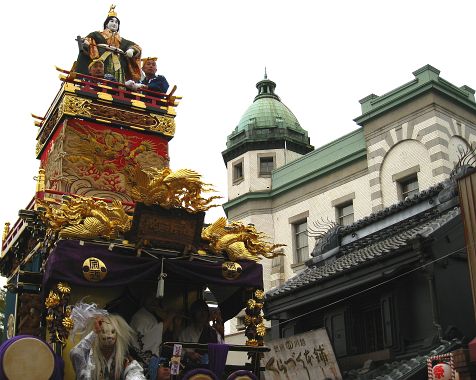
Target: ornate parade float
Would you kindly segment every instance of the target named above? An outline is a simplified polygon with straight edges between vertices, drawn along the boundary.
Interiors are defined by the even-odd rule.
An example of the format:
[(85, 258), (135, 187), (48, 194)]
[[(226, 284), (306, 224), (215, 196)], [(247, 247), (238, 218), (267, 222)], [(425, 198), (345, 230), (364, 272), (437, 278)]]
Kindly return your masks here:
[[(20, 219), (12, 226), (5, 224), (0, 263), (1, 274), (7, 278), (7, 304), (5, 320), (8, 340), (2, 347), (2, 378), (60, 379), (64, 363), (64, 379), (75, 379), (75, 374), (69, 353), (81, 337), (73, 336), (75, 305), (79, 302), (96, 305), (100, 309), (129, 321), (140, 307), (145, 294), (153, 293), (165, 311), (181, 317), (185, 324), (192, 302), (203, 297), (207, 288), (214, 294), (224, 322), (246, 307), (246, 343), (226, 348), (249, 352), (250, 362), (239, 368), (229, 366), (208, 374), (186, 374), (177, 353), (172, 357), (172, 377), (183, 378), (226, 378), (240, 369), (244, 380), (259, 374), (265, 329), (261, 312), (263, 304), (262, 266), (256, 262), (262, 257), (273, 257), (276, 247), (264, 241), (264, 237), (251, 226), (228, 222), (224, 217), (204, 227), (205, 212), (212, 207), (217, 196), (206, 196), (212, 189), (196, 172), (186, 169), (172, 171), (169, 167), (168, 144), (175, 132), (175, 110), (180, 99), (175, 93), (176, 87), (164, 94), (128, 81), (139, 81), (140, 48), (106, 27), (109, 19), (118, 18), (112, 6), (103, 32), (95, 32), (84, 38), (78, 37), (79, 59), (70, 71), (60, 69), (61, 87), (44, 117), (34, 116), (38, 129), (36, 155), (40, 163), (36, 191), (28, 207), (19, 212)], [(203, 348), (206, 352), (208, 345), (173, 341), (162, 343), (177, 350)], [(99, 59), (107, 75), (91, 76), (86, 68)], [(220, 361), (209, 352), (209, 370)], [(217, 313), (212, 313), (215, 325), (221, 324)]]

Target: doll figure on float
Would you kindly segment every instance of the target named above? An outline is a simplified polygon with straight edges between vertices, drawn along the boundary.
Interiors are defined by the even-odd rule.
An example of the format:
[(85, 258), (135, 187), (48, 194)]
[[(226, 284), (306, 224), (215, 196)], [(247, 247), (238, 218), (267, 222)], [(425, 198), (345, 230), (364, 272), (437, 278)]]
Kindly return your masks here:
[(128, 80), (139, 81), (141, 77), (141, 71), (140, 67), (141, 59), (141, 48), (133, 42), (119, 36), (120, 21), (115, 10), (115, 6), (111, 6), (107, 17), (103, 25), (103, 31), (96, 31), (89, 34), (84, 38), (78, 38), (79, 52), (77, 60), (76, 71), (82, 74), (88, 75), (88, 67), (93, 60), (101, 60), (104, 64), (104, 72), (113, 76), (115, 81), (122, 83)]

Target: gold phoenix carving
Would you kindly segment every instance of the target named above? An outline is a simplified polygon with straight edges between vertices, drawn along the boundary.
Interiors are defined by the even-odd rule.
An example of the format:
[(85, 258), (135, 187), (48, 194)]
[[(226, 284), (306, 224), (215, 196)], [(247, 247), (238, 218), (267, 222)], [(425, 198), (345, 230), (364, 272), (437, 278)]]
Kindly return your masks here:
[(222, 198), (218, 196), (212, 196), (208, 198), (202, 197), (202, 193), (214, 191), (212, 186), (201, 181), (201, 176), (194, 171), (187, 169), (183, 169), (173, 172), (168, 168), (159, 169), (157, 168), (144, 168), (136, 167), (131, 179), (132, 183), (131, 196), (135, 201), (141, 202), (147, 205), (159, 205), (164, 208), (169, 209), (176, 208), (185, 210), (191, 213), (196, 213), (204, 211), (217, 206), (210, 203), (217, 199)]
[(236, 221), (228, 224), (226, 218), (222, 217), (202, 230), (202, 238), (207, 242), (212, 253), (219, 255), (225, 252), (231, 261), (246, 260), (257, 261), (264, 257), (270, 259), (284, 254), (275, 250), (286, 245), (282, 244), (272, 244), (264, 241), (265, 235), (257, 230), (253, 225), (245, 225)]

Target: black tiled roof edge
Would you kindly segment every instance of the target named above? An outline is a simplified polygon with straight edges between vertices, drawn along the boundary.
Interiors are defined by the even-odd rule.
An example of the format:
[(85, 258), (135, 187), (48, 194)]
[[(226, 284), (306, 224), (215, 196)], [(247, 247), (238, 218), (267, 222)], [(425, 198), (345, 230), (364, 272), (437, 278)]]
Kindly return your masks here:
[[(307, 286), (322, 282), (334, 276), (356, 268), (361, 265), (389, 254), (405, 246), (417, 236), (427, 237), (451, 220), (459, 215), (460, 211), (458, 206), (440, 214), (436, 208), (429, 210), (423, 214), (419, 214), (410, 219), (398, 223), (398, 229), (393, 226), (366, 237), (364, 242), (358, 241), (345, 246), (344, 254), (334, 260), (323, 265), (315, 265), (307, 268), (288, 280), (281, 286), (271, 290), (266, 293), (266, 301)], [(388, 236), (389, 228), (393, 228), (393, 234)], [(381, 238), (387, 234), (387, 238)]]
[(343, 378), (346, 380), (368, 380), (372, 379), (377, 380), (392, 380), (407, 379), (419, 372), (427, 369), (427, 358), (433, 356), (444, 354), (456, 349), (461, 346), (461, 341), (454, 339), (451, 341), (443, 341), (436, 347), (424, 355), (418, 355), (408, 359), (395, 361), (381, 365), (375, 369), (364, 373), (362, 370), (351, 370), (344, 374)]
[(445, 180), (404, 200), (358, 220), (352, 224), (342, 227), (341, 233), (344, 235), (351, 233), (361, 228), (371, 224), (388, 216), (394, 214), (415, 204), (419, 203), (423, 200), (429, 199), (439, 194), (439, 193), (445, 186), (449, 180)]

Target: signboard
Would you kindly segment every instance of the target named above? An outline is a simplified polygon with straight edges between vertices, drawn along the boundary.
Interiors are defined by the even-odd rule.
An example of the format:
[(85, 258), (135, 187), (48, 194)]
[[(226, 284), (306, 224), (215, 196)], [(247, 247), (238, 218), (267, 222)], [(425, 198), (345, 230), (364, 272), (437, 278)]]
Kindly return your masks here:
[(203, 225), (205, 213), (203, 212), (192, 214), (182, 209), (166, 209), (157, 205), (149, 206), (137, 202), (134, 213), (131, 230), (126, 234), (126, 238), (132, 242), (142, 242), (147, 241), (153, 245), (157, 244), (162, 248), (168, 247), (182, 250), (188, 246), (198, 246), (201, 241), (201, 233)]
[(272, 349), (264, 354), (264, 358), (261, 363), (265, 365), (265, 370), (264, 374), (265, 380), (278, 380), (287, 379), (292, 380), (303, 379), (313, 380), (342, 379), (338, 365), (331, 345), (326, 330), (324, 328), (285, 338), (268, 342), (265, 344)]

